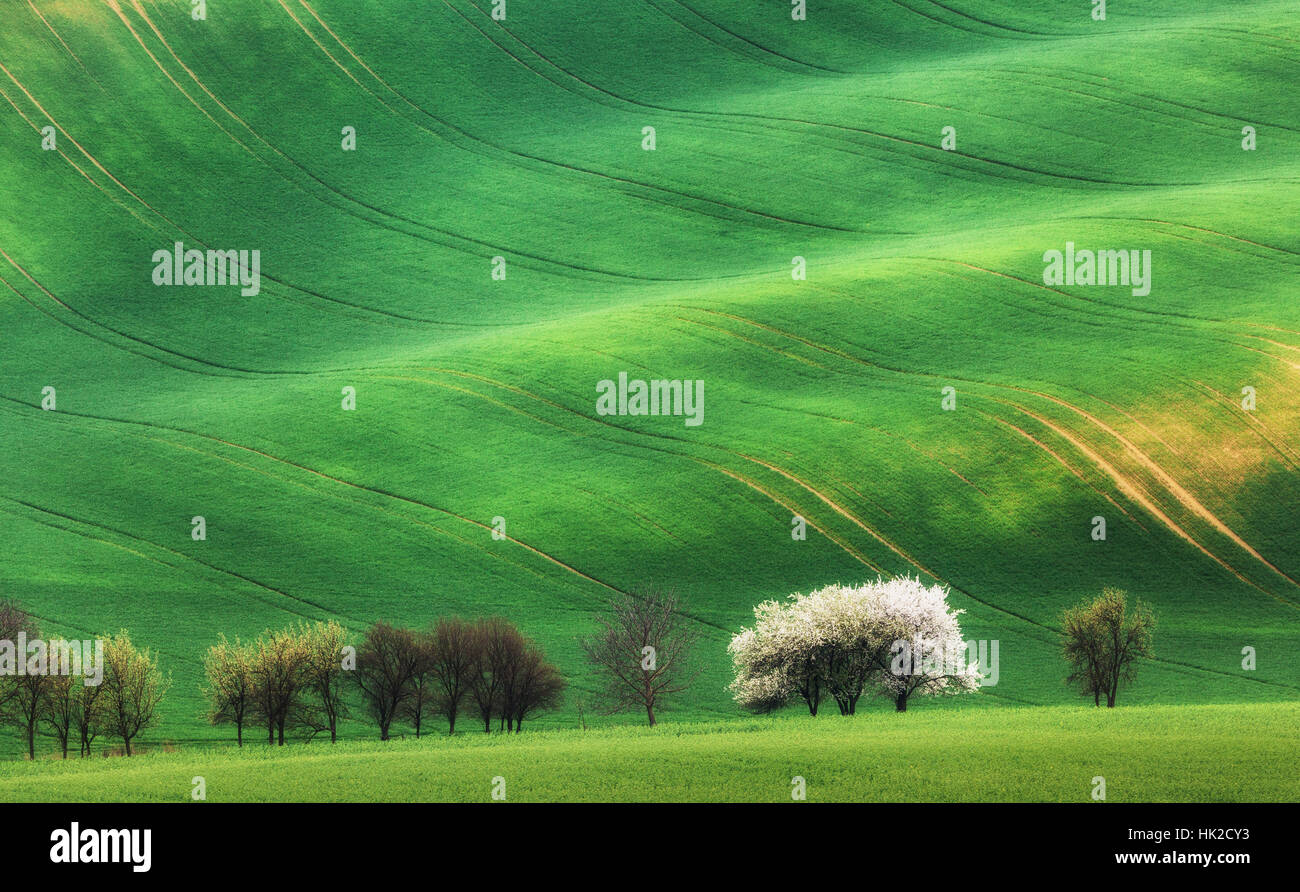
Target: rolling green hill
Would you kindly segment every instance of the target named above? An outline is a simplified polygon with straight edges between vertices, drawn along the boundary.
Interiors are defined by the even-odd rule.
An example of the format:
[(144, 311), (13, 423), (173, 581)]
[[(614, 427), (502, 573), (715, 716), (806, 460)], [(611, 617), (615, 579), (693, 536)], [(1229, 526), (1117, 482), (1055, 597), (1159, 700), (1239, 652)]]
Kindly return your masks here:
[[(226, 736), (202, 724), (200, 655), (220, 632), (247, 637), (298, 619), (335, 617), (356, 632), (378, 619), (420, 625), (441, 614), (505, 614), (540, 641), (573, 682), (568, 705), (538, 724), (574, 727), (576, 705), (595, 686), (575, 643), (606, 595), (647, 583), (677, 587), (703, 632), (704, 675), (668, 720), (733, 719), (725, 645), (759, 601), (832, 582), (911, 572), (950, 584), (968, 638), (1000, 640), (1000, 680), (966, 705), (1069, 704), (1055, 632), (1061, 609), (1114, 584), (1150, 601), (1159, 613), (1158, 650), (1125, 702), (1170, 704), (1300, 700), (1300, 97), (1300, 21), (1294, 1), (1112, 3), (1104, 23), (1082, 1), (812, 0), (803, 22), (780, 0), (642, 0), (594, 5), (573, 0), (510, 0), (506, 21), (493, 20), (489, 0), (213, 2), (198, 22), (185, 2), (0, 2), (0, 590), (29, 604), (49, 633), (81, 637), (122, 627), (159, 653), (175, 682), (156, 741), (196, 742)], [(192, 248), (260, 250), (260, 293), (227, 286), (155, 287), (152, 254), (179, 241)], [(619, 376), (704, 381), (704, 421), (596, 414), (596, 383)], [(1044, 253), (1078, 248), (1151, 251), (1152, 288), (1043, 284)], [(807, 541), (791, 539), (794, 514), (808, 518)], [(207, 541), (190, 538), (193, 516), (206, 518)], [(57, 410), (41, 410), (43, 387), (56, 388)], [(1242, 648), (1256, 648), (1258, 669), (1242, 670)], [(356, 411), (341, 409), (342, 388), (356, 388)], [(342, 150), (342, 128), (355, 127), (356, 151)], [(1257, 409), (1242, 410), (1242, 388), (1255, 387)], [(956, 410), (941, 409), (942, 388), (955, 387)]]

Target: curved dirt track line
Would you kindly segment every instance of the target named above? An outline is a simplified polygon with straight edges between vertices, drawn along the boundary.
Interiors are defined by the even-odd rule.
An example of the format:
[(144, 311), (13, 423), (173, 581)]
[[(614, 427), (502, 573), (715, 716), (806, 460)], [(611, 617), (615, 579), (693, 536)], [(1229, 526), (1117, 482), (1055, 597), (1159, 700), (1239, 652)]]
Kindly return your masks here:
[[(1216, 111), (1182, 103), (1163, 97), (1150, 95), (1115, 85), (1123, 82), (1113, 78), (1085, 71), (1054, 68), (1040, 70), (1039, 75), (1069, 82), (1076, 82), (1061, 71), (1067, 71), (1075, 75), (1081, 75), (1105, 82), (1104, 87), (1111, 92), (1119, 91), (1152, 102), (1170, 105), (1240, 125), (1241, 121), (1240, 116)], [(1300, 128), (1263, 120), (1253, 120), (1258, 125), (1300, 133)], [(1171, 29), (1160, 33), (1169, 34), (1177, 30), (1203, 31), (1209, 30), (1219, 36), (1222, 29), (1203, 29), (1186, 28), (1182, 29)], [(1186, 120), (1192, 121), (1196, 119), (1184, 116)], [(1300, 65), (1300, 60), (1288, 60), (1293, 61)], [(1104, 86), (1095, 83), (1090, 86)]]
[[(1057, 404), (1077, 414), (1121, 444), (1129, 456), (1158, 479), (1166, 489), (1182, 507), (1200, 518), (1262, 564), (1295, 586), (1300, 587), (1300, 583), (1269, 561), (1237, 534), (1200, 502), (1159, 465), (1123, 435), (1100, 419), (1082, 409), (1054, 396), (1025, 388), (1014, 388)], [(1286, 601), (1294, 606), (1294, 602)]]
[[(573, 272), (641, 282), (709, 282), (723, 277), (676, 277), (648, 276), (573, 263), (515, 247), (496, 243), (454, 231), (387, 210), (358, 198), (320, 178), (304, 165), (269, 141), (218, 97), (179, 57), (140, 5), (140, 0), (130, 0), (133, 7), (174, 60), (194, 83), (224, 112), (273, 153), (322, 188), (344, 200), (348, 205), (326, 203), (364, 222), (384, 228), (389, 231), (476, 256), (480, 248), (518, 258), (524, 258)], [(324, 200), (271, 166), (259, 155), (223, 127), (182, 89), (182, 93), (216, 125), (261, 163), (287, 183), (319, 200)], [(372, 213), (441, 236), (452, 241), (427, 238), (357, 213), (349, 205), (355, 205)], [(554, 274), (562, 274), (555, 270), (548, 270)], [(162, 68), (155, 57), (155, 64)], [(288, 11), (281, 0), (280, 5)]]
[(23, 93), (27, 98), (65, 138), (69, 140), (81, 153), (85, 157), (109, 179), (147, 208), (167, 220), (167, 218), (146, 202), (119, 180), (93, 156), (64, 128), (4, 65), (0, 62), (0, 69)]
[(881, 576), (889, 576), (887, 572), (861, 553), (812, 520), (799, 508), (787, 502), (778, 495), (745, 475), (710, 461), (691, 456), (685, 456), (690, 460), (702, 465), (740, 482), (782, 507), (793, 516), (803, 517), (806, 523), (856, 560)]
[[(56, 152), (82, 176), (96, 188), (105, 192), (104, 188), (60, 148), (56, 148)], [(22, 119), (38, 133), (40, 133), (41, 128), (27, 116), (4, 90), (0, 87), (0, 97), (3, 97)]]
[(1298, 609), (1300, 605), (1266, 589), (1251, 580), (1201, 543), (1175, 521), (1146, 494), (1140, 485), (1127, 477), (1081, 439), (1044, 417), (1014, 403), (994, 399), (1037, 421), (1068, 442), (1114, 481), (1119, 490), (1126, 496), (1160, 521), (1167, 528), (1244, 583), (1267, 595), (1279, 603)]
[[(60, 299), (37, 280), (0, 247), (0, 255), (43, 293), (61, 307), (92, 325), (125, 339), (181, 359), (223, 370), (227, 372), (241, 372), (258, 375), (258, 371), (216, 363), (166, 348), (112, 327), (93, 319)], [(142, 352), (129, 349), (128, 352), (158, 361), (174, 369), (210, 376), (234, 378), (245, 378), (245, 375), (222, 374), (217, 372), (206, 372), (166, 362)], [(96, 336), (89, 332), (81, 332), (123, 350), (127, 349), (122, 345), (113, 344), (106, 339)], [(274, 374), (310, 374), (305, 372), (277, 372)], [(9, 282), (4, 282), (8, 287), (18, 293)]]
[[(188, 77), (224, 112), (263, 145), (325, 190), (344, 200), (348, 204), (335, 204), (326, 200), (271, 165), (259, 154), (223, 126), (186, 91), (182, 85), (164, 68), (161, 62), (145, 45), (141, 37), (127, 19), (116, 0), (107, 1), (154, 63), (191, 104), (207, 117), (213, 124), (257, 161), (294, 188), (355, 218), (395, 233), (477, 256), (475, 249), (457, 242), (462, 241), (499, 253), (526, 258), (580, 272), (639, 281), (690, 281), (674, 279), (661, 279), (573, 264), (507, 246), (494, 244), (388, 211), (363, 201), (328, 183), (270, 142), (212, 92), (178, 56), (152, 21), (145, 13), (138, 0), (131, 0), (133, 8)], [(450, 241), (429, 238), (388, 225), (355, 212), (348, 205), (362, 207), (374, 214), (401, 222), (442, 236)]]
[(100, 342), (108, 346), (157, 363), (176, 370), (199, 374), (207, 374), (217, 377), (243, 377), (241, 376), (227, 376), (216, 373), (205, 373), (177, 364), (169, 362), (164, 359), (142, 350), (137, 350), (125, 345), (117, 343), (93, 331), (81, 328), (60, 318), (52, 312), (36, 303), (16, 288), (1, 275), (0, 282), (30, 306), (60, 326)]
[[(139, 204), (164, 221), (176, 232), (180, 232), (188, 241), (205, 248), (209, 247), (208, 243), (195, 235), (145, 200), (127, 186), (115, 176), (66, 131), (45, 109), (41, 104), (4, 66), (0, 62), (0, 70), (9, 77), (40, 112), (80, 151), (83, 156), (105, 175), (109, 179)], [(409, 316), (369, 306), (353, 303), (329, 296), (301, 286), (296, 285), (272, 275), (264, 273), (261, 278), (287, 289), (301, 293), (316, 299), (326, 301), (340, 305), (362, 313), (371, 314), (416, 323), (446, 326), (475, 328), (480, 326), (468, 323), (454, 323), (438, 320)], [(61, 155), (75, 168), (93, 182), (95, 182), (69, 158), (60, 151)], [(134, 217), (154, 229), (161, 232), (157, 226), (146, 221), (133, 211), (130, 211)], [(307, 192), (307, 194), (319, 201), (325, 201), (320, 197)], [(17, 110), (17, 107), (6, 93), (5, 97)], [(245, 147), (255, 159), (262, 160), (249, 149)], [(211, 118), (206, 111), (194, 103), (204, 114)], [(278, 174), (287, 181), (293, 183), (282, 174)], [(217, 122), (213, 119), (214, 124), (224, 131)], [(107, 191), (100, 188), (108, 195)], [(267, 289), (270, 294), (272, 289)], [(146, 46), (145, 51), (149, 52)], [(163, 69), (164, 74), (168, 73)]]
[(1154, 224), (1164, 226), (1181, 228), (1212, 235), (1300, 258), (1300, 252), (1267, 244), (1211, 229), (1183, 223), (1152, 218), (1103, 216), (1084, 216), (1076, 219), (1093, 219), (1116, 220)]
[(1075, 467), (1066, 461), (1063, 457), (1040, 440), (1020, 427), (997, 416), (977, 409), (981, 415), (1007, 428), (1017, 435), (1029, 441), (1035, 446), (1045, 452), (1056, 462), (1066, 469), (1096, 494), (1104, 498), (1125, 516), (1144, 530), (1147, 528), (1108, 494), (1099, 489), (1088, 481)]
[(1206, 393), (1217, 403), (1230, 410), (1233, 418), (1242, 417), (1249, 428), (1275, 452), (1289, 470), (1293, 471), (1300, 470), (1300, 458), (1282, 438), (1261, 421), (1251, 415), (1242, 412), (1238, 403), (1197, 379), (1186, 379)]
[(748, 455), (738, 454), (743, 458), (768, 469), (786, 478), (806, 490), (828, 506), (864, 531), (906, 562), (935, 579), (943, 579), (939, 575), (932, 571), (829, 497), (795, 474), (780, 467)]
[[(1119, 443), (1126, 453), (1160, 482), (1180, 506), (1199, 517), (1263, 565), (1295, 586), (1300, 587), (1299, 583), (1264, 557), (1201, 503), (1158, 464), (1128, 439), (1096, 416), (1060, 398), (1028, 388), (950, 376), (942, 376), (885, 366), (855, 357), (845, 352), (740, 316), (701, 308), (692, 308), (734, 319), (799, 341), (809, 346), (866, 366), (907, 375), (964, 382), (980, 386), (1032, 395), (1058, 405), (1078, 415)], [(1231, 568), (1227, 563), (1207, 550), (1174, 523), (1170, 528), (1226, 567)], [(1290, 606), (1300, 606), (1290, 600), (1268, 592), (1251, 582), (1253, 587)], [(1161, 511), (1152, 513), (1163, 521), (1168, 517)], [(1007, 403), (1019, 410), (1031, 414), (1018, 405)], [(1141, 491), (1132, 484), (1126, 483), (1137, 492)]]

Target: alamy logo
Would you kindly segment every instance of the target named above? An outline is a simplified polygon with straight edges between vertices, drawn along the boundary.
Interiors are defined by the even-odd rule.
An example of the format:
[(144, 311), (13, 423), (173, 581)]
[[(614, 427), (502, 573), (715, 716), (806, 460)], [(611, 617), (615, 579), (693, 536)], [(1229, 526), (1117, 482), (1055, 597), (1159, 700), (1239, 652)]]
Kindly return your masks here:
[(47, 675), (63, 675), (82, 676), (85, 687), (99, 686), (103, 677), (103, 640), (55, 640), (27, 639), (26, 633), (19, 631), (16, 641), (9, 639), (0, 640), (0, 676)]
[(977, 677), (979, 687), (997, 686), (1000, 677), (999, 640), (969, 640), (947, 648), (919, 637), (913, 640), (897, 639), (891, 646), (890, 673), (898, 677), (921, 676), (935, 677), (958, 676), (969, 673)]
[(1075, 250), (1074, 242), (1067, 242), (1065, 252), (1050, 250), (1043, 254), (1044, 263), (1043, 284), (1051, 286), (1118, 285), (1131, 286), (1133, 296), (1145, 296), (1150, 293), (1152, 281), (1151, 250)]
[(149, 872), (151, 865), (151, 829), (80, 829), (78, 822), (72, 822), (68, 830), (59, 829), (52, 832), (50, 838), (54, 844), (50, 850), (51, 863), (131, 863), (135, 873)]
[(256, 296), (260, 291), (260, 250), (214, 250), (184, 249), (183, 242), (176, 241), (171, 250), (161, 248), (153, 253), (152, 260), (155, 265), (152, 278), (155, 286), (189, 286), (240, 285), (242, 296)]
[(638, 379), (629, 380), (627, 372), (620, 372), (617, 381), (606, 379), (597, 383), (596, 413), (601, 416), (616, 415), (624, 416), (663, 415), (685, 416), (684, 424), (689, 427), (700, 426), (703, 421), (703, 380), (678, 380), (653, 379), (649, 381)]

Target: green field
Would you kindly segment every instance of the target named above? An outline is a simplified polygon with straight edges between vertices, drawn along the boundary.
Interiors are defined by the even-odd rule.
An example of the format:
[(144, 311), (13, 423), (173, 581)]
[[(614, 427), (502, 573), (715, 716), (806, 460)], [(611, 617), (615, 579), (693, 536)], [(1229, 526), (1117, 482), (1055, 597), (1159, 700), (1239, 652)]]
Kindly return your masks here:
[(1300, 741), (1300, 706), (1253, 703), (1239, 706), (1140, 707), (1097, 712), (1064, 707), (1040, 707), (976, 713), (884, 714), (860, 721), (800, 718), (750, 719), (724, 725), (684, 723), (656, 727), (543, 732), (517, 737), (473, 735), (404, 741), (340, 743), (336, 749), (246, 747), (242, 750), (44, 763), (36, 774), (27, 763), (0, 763), (0, 784), (10, 801), (193, 801), (194, 778), (203, 777), (206, 801), (404, 801), (489, 802), (502, 777), (506, 802), (628, 801), (791, 802), (795, 778), (802, 777), (807, 802), (964, 802), (1021, 801), (1092, 802), (1097, 776), (1105, 779), (1105, 802), (1170, 801), (1182, 802), (1289, 801), (1300, 799), (1300, 780), (1293, 768)]
[[(491, 760), (556, 767), (513, 788), (520, 798), (779, 798), (798, 754), (817, 754), (814, 798), (1079, 798), (1089, 734), (1133, 756), (1116, 764), (1148, 798), (1296, 798), (1274, 769), (1295, 733), (1232, 744), (1235, 720), (1294, 732), (1300, 668), (1300, 24), (1295, 0), (1111, 3), (1107, 22), (1058, 0), (811, 0), (806, 22), (777, 0), (510, 0), (507, 20), (493, 20), (488, 0), (358, 3), (352, 0), (223, 0), (194, 22), (188, 2), (0, 2), (0, 592), (26, 603), (51, 636), (83, 637), (124, 627), (157, 653), (175, 683), (145, 749), (180, 748), (129, 766), (3, 768), (0, 797), (168, 798), (201, 758), (233, 778), (215, 797), (347, 798), (359, 764), (386, 765), (360, 796), (474, 799)], [(452, 614), (504, 614), (540, 642), (571, 681), (566, 706), (537, 720), (537, 742), (395, 743), (391, 762), (366, 744), (282, 754), (186, 754), (233, 735), (204, 724), (200, 656), (219, 633), (247, 638), (301, 619), (336, 618), (357, 635), (378, 619), (415, 626)], [(968, 638), (1000, 641), (1000, 682), (961, 702), (919, 703), (905, 717), (770, 725), (744, 718), (729, 698), (726, 644), (762, 599), (908, 571), (950, 585)], [(647, 584), (677, 588), (701, 633), (702, 678), (663, 717), (671, 728), (709, 722), (717, 734), (573, 731), (596, 683), (576, 644), (609, 594)], [(1058, 615), (1109, 584), (1149, 601), (1160, 617), (1155, 654), (1120, 703), (1151, 707), (1162, 723), (1145, 729), (1138, 710), (1098, 718), (1062, 683)], [(1025, 722), (1047, 736), (1021, 742), (1027, 763), (982, 778), (976, 755), (921, 783), (894, 753), (875, 780), (853, 766), (900, 723), (934, 723), (935, 741), (899, 736), (921, 758), (969, 725), (998, 740)], [(191, 247), (261, 251), (262, 288), (154, 287), (152, 253), (179, 240)], [(619, 376), (705, 381), (704, 419), (596, 415), (596, 383)], [(1152, 289), (1043, 284), (1043, 253), (1078, 247), (1152, 251)], [(665, 772), (612, 791), (569, 789), (569, 772), (609, 740), (615, 765), (659, 755)], [(1182, 745), (1220, 767), (1192, 780), (1157, 761)], [(791, 539), (794, 514), (808, 519), (807, 541)], [(356, 151), (341, 150), (341, 128), (356, 128)], [(341, 388), (356, 388), (356, 411), (341, 409)], [(207, 541), (190, 538), (195, 515), (206, 518)], [(41, 410), (44, 387), (56, 388), (57, 410)], [(1204, 723), (1216, 736), (1177, 738)]]

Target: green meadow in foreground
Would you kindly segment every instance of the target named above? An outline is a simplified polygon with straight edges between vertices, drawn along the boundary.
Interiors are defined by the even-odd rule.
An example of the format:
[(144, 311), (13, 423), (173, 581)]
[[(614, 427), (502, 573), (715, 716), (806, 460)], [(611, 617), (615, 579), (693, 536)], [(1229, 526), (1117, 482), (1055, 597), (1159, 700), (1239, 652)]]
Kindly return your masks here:
[[(800, 23), (776, 0), (511, 0), (507, 21), (493, 20), (487, 0), (360, 4), (352, 0), (225, 0), (194, 22), (188, 1), (0, 3), (0, 594), (26, 603), (51, 638), (128, 629), (174, 677), (161, 722), (138, 743), (181, 753), (62, 766), (3, 766), (10, 796), (183, 799), (191, 775), (209, 770), (210, 798), (479, 798), (493, 773), (511, 777), (511, 798), (783, 798), (792, 773), (810, 778), (810, 798), (1080, 798), (1094, 773), (1108, 776), (1112, 798), (1295, 798), (1278, 760), (1294, 740), (1300, 669), (1300, 28), (1293, 0), (1112, 3), (1107, 22), (1092, 21), (1089, 3), (818, 0)], [(356, 637), (376, 620), (420, 627), (445, 614), (509, 616), (570, 679), (567, 703), (519, 739), (212, 753), (195, 749), (234, 737), (204, 722), (201, 657), (219, 633), (246, 638), (304, 619), (337, 619)], [(746, 719), (729, 699), (726, 645), (762, 600), (879, 574), (913, 574), (949, 585), (967, 638), (1000, 641), (1000, 681), (961, 702), (863, 722)], [(671, 728), (572, 733), (598, 684), (577, 646), (605, 599), (646, 583), (677, 590), (700, 633), (701, 678), (664, 715)], [(1106, 586), (1125, 588), (1157, 612), (1156, 652), (1112, 716), (1074, 708), (1057, 642), (1060, 612)], [(152, 254), (179, 241), (188, 247), (261, 251), (261, 289), (154, 286)], [(629, 377), (704, 381), (703, 420), (596, 414), (597, 383)], [(1044, 253), (1082, 248), (1151, 251), (1151, 289), (1043, 284)], [(807, 518), (807, 541), (792, 540), (792, 516)], [(16, 758), (20, 740), (5, 731), (0, 754)], [(375, 737), (372, 726), (351, 722), (346, 737)]]
[(792, 801), (793, 778), (804, 777), (808, 801), (878, 802), (1093, 801), (1094, 777), (1105, 777), (1106, 801), (1294, 801), (1300, 797), (1300, 777), (1294, 769), (1300, 742), (1300, 705), (1253, 704), (1237, 706), (1134, 707), (1111, 710), (1071, 707), (1012, 708), (971, 713), (915, 712), (817, 720), (791, 717), (636, 728), (541, 732), (514, 737), (473, 735), (389, 742), (354, 742), (280, 750), (257, 747), (83, 761), (0, 764), (0, 801), (190, 801), (195, 776), (205, 779), (207, 801), (490, 801), (495, 778), (504, 778), (506, 801)]

